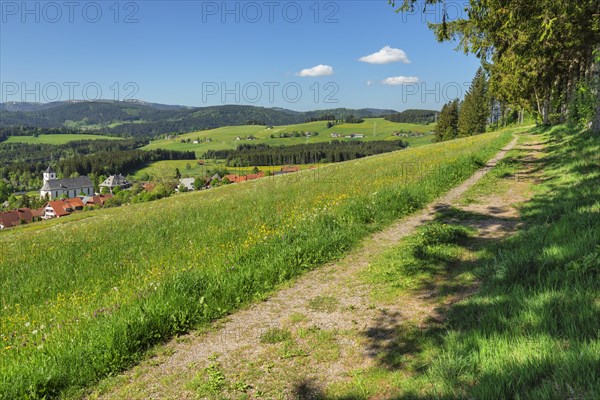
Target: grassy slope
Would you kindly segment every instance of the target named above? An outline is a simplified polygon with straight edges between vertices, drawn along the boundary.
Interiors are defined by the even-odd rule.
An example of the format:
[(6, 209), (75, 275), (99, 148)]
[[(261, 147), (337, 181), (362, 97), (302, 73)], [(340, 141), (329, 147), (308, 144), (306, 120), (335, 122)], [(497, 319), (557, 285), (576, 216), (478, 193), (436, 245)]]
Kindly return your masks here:
[(58, 134), (44, 135), (42, 134), (37, 137), (31, 136), (10, 136), (4, 143), (16, 143), (39, 144), (49, 144), (58, 145), (67, 143), (72, 141), (87, 140), (98, 140), (102, 139), (113, 140), (120, 140), (121, 138), (97, 135), (83, 134)]
[[(441, 325), (435, 321), (428, 327), (406, 325), (397, 332), (397, 336), (379, 357), (386, 362), (375, 368), (354, 372), (352, 383), (330, 386), (326, 399), (367, 399), (386, 389), (395, 393), (387, 397), (400, 399), (459, 398), (498, 399), (594, 399), (600, 397), (600, 201), (600, 138), (558, 127), (546, 134), (548, 155), (543, 159), (543, 183), (535, 187), (536, 194), (522, 209), (526, 225), (518, 234), (499, 243), (485, 243), (468, 259), (477, 261), (457, 272), (462, 277), (474, 276), (483, 283), (478, 293), (446, 310), (447, 320)], [(461, 254), (474, 251), (474, 243), (466, 238), (469, 232), (432, 222), (371, 265), (371, 277), (382, 285), (375, 295), (390, 297), (414, 287), (414, 282), (430, 282), (437, 274), (456, 269)], [(472, 201), (482, 194), (495, 193), (503, 177), (513, 177), (518, 168), (528, 167), (512, 153), (512, 160), (508, 159), (469, 192), (464, 200)], [(474, 217), (459, 214), (457, 219)]]
[[(509, 140), (510, 134), (492, 133), (368, 158), (297, 174), (266, 179), (129, 207), (89, 212), (84, 220), (75, 223), (69, 218), (31, 225), (0, 234), (0, 318), (1, 327), (0, 398), (55, 396), (66, 389), (86, 385), (102, 376), (129, 366), (152, 344), (204, 322), (225, 315), (246, 302), (261, 298), (278, 284), (339, 255), (365, 235), (418, 208), (467, 177)], [(419, 174), (414, 174), (414, 165), (420, 165)]]
[[(432, 131), (434, 125), (408, 124), (400, 124), (387, 121), (382, 118), (371, 118), (360, 124), (339, 124), (327, 130), (327, 122), (323, 121), (285, 126), (277, 126), (272, 129), (267, 129), (263, 126), (242, 126), (226, 127), (181, 135), (176, 139), (154, 141), (144, 148), (149, 149), (162, 148), (174, 150), (194, 150), (199, 157), (209, 149), (219, 150), (224, 149), (233, 149), (241, 143), (258, 143), (276, 146), (331, 141), (331, 133), (336, 132), (342, 134), (361, 133), (366, 135), (364, 139), (353, 139), (357, 140), (386, 140), (399, 139), (391, 135), (394, 131), (403, 130), (424, 133)], [(300, 131), (317, 131), (320, 135), (308, 138), (303, 137), (297, 138), (270, 138), (271, 133), (276, 136), (282, 132), (290, 132), (295, 130)], [(411, 146), (416, 146), (431, 143), (432, 137), (429, 135), (422, 138), (399, 138), (409, 142)], [(198, 144), (188, 143), (181, 143), (180, 139), (189, 139), (193, 140), (198, 139), (211, 138), (212, 142), (202, 142)], [(251, 134), (259, 139), (255, 141), (235, 141), (237, 136), (244, 137)]]
[[(227, 167), (224, 160), (207, 160), (206, 165), (200, 165), (196, 162), (192, 160), (168, 160), (164, 161), (159, 161), (151, 163), (147, 166), (137, 171), (131, 175), (131, 180), (138, 180), (146, 174), (153, 176), (159, 176), (165, 172), (170, 174), (174, 174), (176, 168), (179, 168), (182, 178), (205, 176), (211, 168), (219, 167), (227, 169), (230, 173), (243, 175), (251, 173), (254, 167)], [(281, 170), (281, 166), (257, 166), (262, 171), (269, 171), (273, 172)], [(308, 169), (314, 166), (314, 164), (306, 164), (302, 165), (297, 165), (302, 169)], [(315, 166), (321, 167), (327, 164), (319, 164)], [(190, 168), (187, 168), (188, 164)]]

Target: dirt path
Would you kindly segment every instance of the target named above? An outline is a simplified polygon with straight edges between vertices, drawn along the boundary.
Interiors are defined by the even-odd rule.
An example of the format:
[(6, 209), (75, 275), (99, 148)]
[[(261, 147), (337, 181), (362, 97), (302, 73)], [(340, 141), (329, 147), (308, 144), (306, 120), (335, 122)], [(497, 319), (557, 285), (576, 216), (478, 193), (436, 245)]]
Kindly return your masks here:
[[(386, 332), (393, 331), (402, 320), (423, 321), (433, 316), (441, 304), (431, 296), (436, 287), (429, 288), (419, 296), (398, 299), (393, 306), (374, 304), (370, 295), (372, 287), (359, 277), (374, 258), (413, 232), (420, 225), (435, 218), (441, 210), (459, 206), (461, 196), (484, 177), (518, 143), (516, 138), (467, 181), (452, 190), (422, 211), (401, 220), (366, 240), (343, 259), (307, 273), (275, 293), (267, 300), (239, 311), (218, 323), (209, 332), (195, 332), (175, 339), (158, 349), (156, 355), (122, 375), (104, 382), (88, 398), (134, 399), (190, 399), (199, 397), (230, 398), (310, 398), (310, 392), (328, 383), (347, 379), (348, 372), (373, 365), (380, 346), (386, 346)], [(498, 238), (513, 232), (519, 223), (514, 203), (527, 199), (529, 183), (525, 178), (509, 183), (505, 191), (460, 208), (466, 211), (487, 216), (485, 220), (477, 218), (467, 223), (477, 229), (481, 238)], [(297, 339), (294, 345), (272, 345), (290, 333)], [(443, 300), (448, 304), (468, 295), (467, 291)], [(363, 338), (369, 335), (376, 338), (367, 346)], [(531, 147), (532, 154), (539, 147)]]

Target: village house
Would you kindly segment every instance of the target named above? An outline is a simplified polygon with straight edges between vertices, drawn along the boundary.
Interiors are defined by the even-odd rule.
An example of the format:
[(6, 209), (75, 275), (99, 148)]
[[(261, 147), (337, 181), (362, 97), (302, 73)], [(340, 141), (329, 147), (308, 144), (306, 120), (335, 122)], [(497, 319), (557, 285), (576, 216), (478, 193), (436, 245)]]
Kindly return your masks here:
[(106, 200), (112, 197), (112, 195), (108, 194), (106, 195), (77, 197), (61, 200), (50, 201), (43, 209), (42, 219), (46, 219), (59, 218), (67, 216), (76, 211), (82, 211), (87, 206), (103, 206)]
[(83, 210), (85, 205), (81, 198), (78, 197), (76, 198), (65, 199), (64, 202), (74, 211), (79, 211)]
[(94, 195), (93, 182), (86, 176), (82, 176), (71, 178), (57, 179), (55, 171), (49, 166), (43, 174), (43, 186), (40, 191), (40, 197), (47, 197), (53, 199), (58, 198), (64, 195), (68, 197), (74, 197), (81, 194), (86, 195)]
[(105, 181), (98, 185), (100, 190), (104, 188), (108, 189), (112, 194), (114, 189), (118, 187), (121, 189), (125, 189), (131, 187), (131, 183), (128, 182), (125, 177), (120, 174), (112, 175), (108, 177)]
[(194, 186), (195, 178), (181, 178), (180, 180), (179, 178), (179, 183), (189, 191), (193, 191), (195, 189)]
[(69, 215), (73, 210), (70, 205), (65, 202), (58, 200), (54, 201), (51, 201), (46, 205), (44, 214), (43, 219), (60, 218)]
[(300, 167), (298, 166), (283, 166), (280, 171), (284, 174), (291, 173), (299, 172), (300, 171)]
[(259, 179), (265, 176), (265, 173), (261, 171), (255, 174), (241, 175), (236, 175), (232, 174), (226, 175), (223, 177), (226, 178), (232, 183), (239, 183), (251, 180)]
[(13, 210), (0, 213), (0, 229), (5, 229), (32, 222), (36, 221), (40, 219), (42, 214), (40, 210), (32, 210), (28, 208), (21, 208)]
[(234, 183), (240, 183), (245, 181), (248, 179), (244, 176), (243, 176), (232, 174), (227, 174), (229, 175), (225, 175), (223, 179), (227, 179), (229, 182)]
[(111, 194), (107, 194), (103, 195), (94, 196), (86, 197), (82, 197), (81, 199), (85, 206), (100, 206), (100, 207), (104, 205), (105, 201), (113, 197)]

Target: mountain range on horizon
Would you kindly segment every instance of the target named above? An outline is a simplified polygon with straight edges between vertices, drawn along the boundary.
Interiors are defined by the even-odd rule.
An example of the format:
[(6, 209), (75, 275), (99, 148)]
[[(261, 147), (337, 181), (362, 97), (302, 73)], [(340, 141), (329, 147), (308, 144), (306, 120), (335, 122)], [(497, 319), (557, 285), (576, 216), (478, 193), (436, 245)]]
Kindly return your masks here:
[[(401, 113), (395, 110), (370, 108), (356, 109), (339, 108), (309, 111), (297, 111), (276, 107), (272, 108), (247, 105), (225, 105), (201, 107), (192, 107), (154, 103), (138, 100), (116, 101), (111, 100), (83, 101), (76, 100), (47, 103), (13, 102), (0, 103), (0, 127), (17, 127), (21, 126), (45, 128), (68, 128), (82, 131), (97, 132), (122, 136), (149, 137), (172, 132), (189, 132), (215, 128), (231, 125), (286, 125), (297, 124), (332, 116), (337, 119), (343, 119), (352, 115), (357, 118), (382, 117)], [(402, 112), (437, 113), (432, 110), (406, 110)]]

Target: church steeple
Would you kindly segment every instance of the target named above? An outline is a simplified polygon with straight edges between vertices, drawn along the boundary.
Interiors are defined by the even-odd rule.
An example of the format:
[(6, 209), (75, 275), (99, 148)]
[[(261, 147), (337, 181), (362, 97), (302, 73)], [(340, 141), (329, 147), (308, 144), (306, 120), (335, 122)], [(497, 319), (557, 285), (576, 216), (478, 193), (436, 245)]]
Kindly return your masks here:
[(49, 167), (44, 171), (43, 176), (43, 177), (44, 182), (51, 180), (55, 180), (56, 178), (56, 174), (54, 170), (53, 170), (51, 166), (47, 166)]

